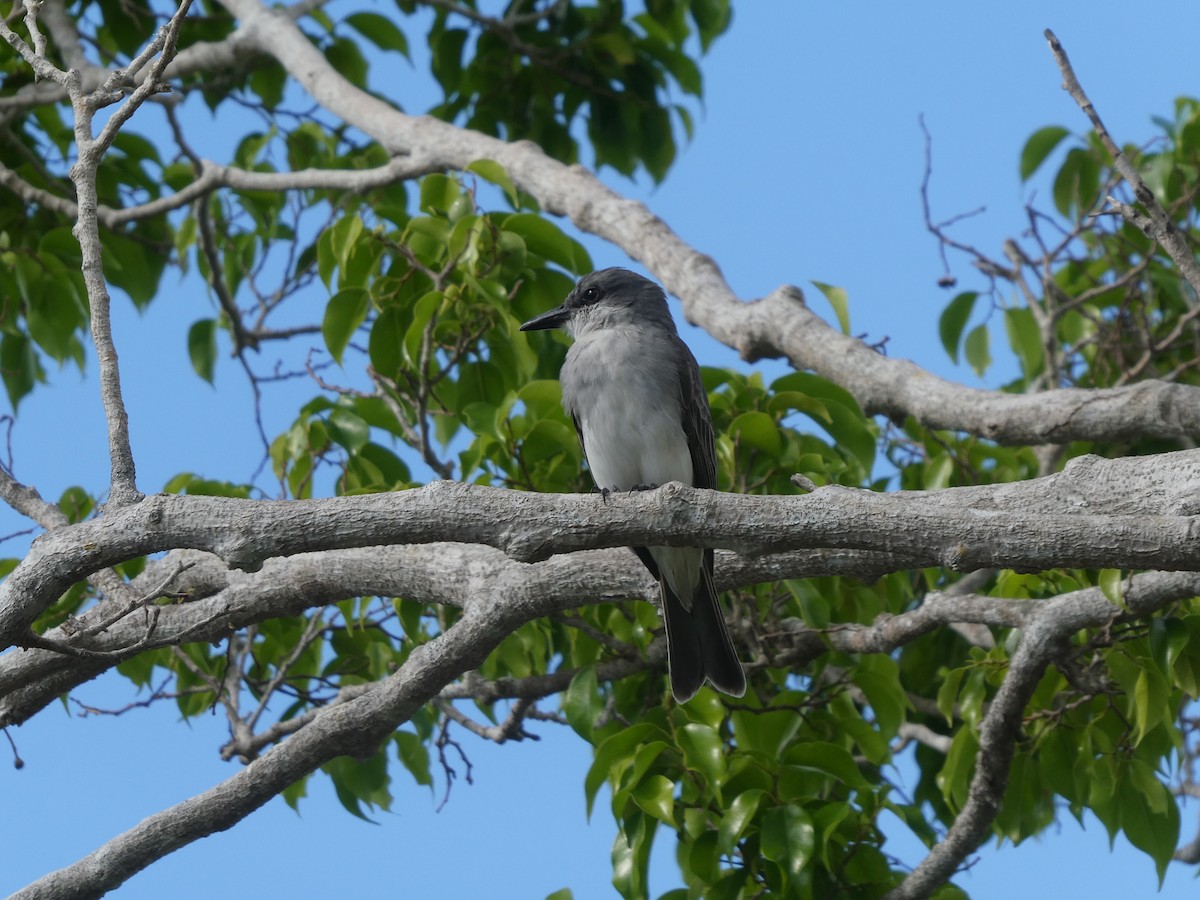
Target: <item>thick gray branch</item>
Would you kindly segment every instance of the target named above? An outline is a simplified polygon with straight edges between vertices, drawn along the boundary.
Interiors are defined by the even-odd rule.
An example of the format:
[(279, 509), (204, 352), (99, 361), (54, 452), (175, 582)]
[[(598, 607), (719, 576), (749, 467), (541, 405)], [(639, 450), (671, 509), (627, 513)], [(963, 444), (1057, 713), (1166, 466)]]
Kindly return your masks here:
[(1200, 570), (1200, 450), (1116, 460), (1080, 457), (1059, 474), (1019, 484), (886, 494), (830, 486), (803, 496), (742, 496), (693, 489), (677, 483), (632, 495), (541, 495), (444, 481), (400, 493), (303, 501), (259, 501), (197, 496), (157, 495), (94, 520), (58, 529), (35, 540), (27, 557), (0, 586), (0, 647), (20, 644), (31, 623), (72, 584), (97, 570), (135, 557), (181, 548), (210, 551), (233, 567), (255, 571), (268, 558), (322, 550), (446, 541), (477, 543), (495, 547), (519, 562), (534, 562), (559, 553), (624, 546), (667, 545), (723, 548), (750, 556), (817, 548), (882, 552), (897, 569), (946, 566), (964, 571), (997, 567), (1036, 571), (1062, 566), (1183, 570)]
[[(534, 566), (513, 562), (495, 549), (473, 545), (444, 543), (317, 552), (268, 560), (257, 573), (228, 570), (218, 558), (193, 551), (177, 551), (152, 564), (124, 593), (142, 595), (185, 562), (190, 568), (169, 583), (172, 590), (190, 595), (189, 602), (159, 608), (153, 633), (149, 636), (143, 615), (126, 616), (99, 633), (85, 637), (92, 622), (103, 617), (111, 604), (100, 604), (68, 629), (56, 628), (43, 635), (46, 640), (107, 657), (71, 655), (46, 649), (31, 649), (0, 654), (0, 728), (26, 721), (62, 694), (100, 675), (124, 659), (151, 649), (188, 642), (219, 642), (235, 629), (277, 617), (294, 615), (356, 596), (400, 596), (426, 603), (462, 606), (479, 580), (500, 579), (523, 582), (523, 591), (570, 599), (574, 606), (627, 598), (656, 596), (657, 588), (630, 551), (618, 549), (565, 554)], [(895, 565), (895, 561), (877, 554), (822, 550), (809, 550), (749, 559), (722, 551), (717, 554), (717, 583), (720, 590), (791, 578), (840, 575), (872, 581)]]

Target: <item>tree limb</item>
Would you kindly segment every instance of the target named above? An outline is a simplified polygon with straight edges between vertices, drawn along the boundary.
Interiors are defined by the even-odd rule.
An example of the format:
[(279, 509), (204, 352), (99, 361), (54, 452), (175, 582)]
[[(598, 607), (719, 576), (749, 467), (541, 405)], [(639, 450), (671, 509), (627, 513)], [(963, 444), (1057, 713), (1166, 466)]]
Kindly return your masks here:
[[(315, 552), (268, 560), (257, 573), (227, 570), (216, 557), (192, 551), (173, 551), (158, 563), (152, 562), (133, 584), (123, 584), (125, 595), (145, 596), (167, 575), (186, 567), (172, 582), (173, 589), (192, 598), (187, 602), (161, 607), (153, 637), (136, 650), (145, 630), (137, 620), (123, 619), (97, 633), (93, 625), (112, 604), (102, 603), (85, 614), (70, 633), (66, 627), (49, 630), (44, 636), (52, 642), (76, 644), (97, 654), (78, 658), (36, 648), (0, 655), (0, 727), (23, 723), (64, 693), (88, 681), (138, 652), (188, 642), (218, 642), (237, 629), (275, 618), (291, 616), (357, 596), (402, 596), (428, 603), (461, 607), (477, 571), (490, 577), (525, 580), (525, 590), (571, 596), (575, 606), (626, 598), (655, 596), (657, 588), (634, 557), (624, 549), (565, 554), (534, 566), (513, 562), (492, 548), (461, 544), (432, 544)], [(724, 551), (717, 552), (716, 582), (720, 590), (797, 577), (844, 575), (872, 581), (889, 568), (887, 559), (876, 554), (809, 550), (749, 559)], [(468, 694), (475, 697), (546, 696), (564, 688), (570, 677), (555, 672), (544, 686), (489, 683)], [(601, 678), (618, 679), (638, 669), (627, 660), (618, 660), (599, 669)]]
[[(1101, 626), (1113, 619), (1116, 609), (1098, 587), (1067, 593), (1036, 604), (1022, 632), (1017, 650), (1009, 662), (1008, 672), (981, 722), (978, 754), (967, 800), (944, 839), (936, 845), (903, 883), (887, 895), (887, 900), (914, 900), (930, 896), (936, 888), (948, 881), (967, 857), (987, 838), (1004, 797), (1015, 746), (1021, 735), (1023, 712), (1044, 672), (1071, 634), (1084, 628)], [(1136, 575), (1122, 582), (1122, 595), (1132, 616), (1145, 616), (1173, 602), (1195, 596), (1200, 582), (1194, 574), (1157, 572)]]
[(399, 670), (374, 689), (344, 703), (326, 707), (300, 731), (217, 786), (150, 817), (72, 865), (41, 878), (12, 896), (21, 900), (94, 897), (111, 890), (158, 859), (204, 836), (230, 828), (296, 781), (339, 755), (372, 756), (389, 735), (452, 679), (478, 665), (501, 640), (525, 622), (563, 607), (562, 601), (530, 602), (521, 591), (487, 596), (486, 601), (468, 605), (464, 616), (445, 633), (414, 650)]
[(804, 496), (745, 496), (693, 489), (678, 483), (600, 503), (594, 495), (542, 495), (442, 481), (399, 493), (284, 502), (199, 496), (155, 495), (138, 504), (107, 512), (102, 520), (79, 523), (42, 536), (0, 587), (0, 647), (16, 645), (34, 620), (73, 583), (104, 567), (143, 555), (181, 548), (208, 550), (232, 567), (255, 570), (268, 558), (318, 550), (454, 540), (494, 546), (518, 562), (536, 562), (558, 553), (613, 547), (657, 545), (714, 547), (755, 555), (815, 548), (834, 548), (885, 553), (903, 569), (942, 565), (961, 571), (994, 567), (1038, 571), (1059, 566), (1177, 569), (1200, 569), (1200, 524), (1195, 497), (1200, 496), (1200, 450), (1108, 461), (1079, 457), (1057, 475), (1015, 484), (887, 494), (829, 486)]

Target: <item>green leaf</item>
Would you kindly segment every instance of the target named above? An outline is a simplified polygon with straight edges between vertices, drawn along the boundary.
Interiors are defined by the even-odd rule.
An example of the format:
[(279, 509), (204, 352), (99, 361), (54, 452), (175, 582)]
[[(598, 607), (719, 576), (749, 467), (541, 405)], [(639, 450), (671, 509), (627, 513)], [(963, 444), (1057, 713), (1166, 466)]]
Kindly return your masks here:
[(854, 680), (866, 696), (880, 730), (889, 739), (897, 735), (905, 716), (907, 701), (903, 688), (898, 664), (891, 657), (879, 655), (864, 658), (862, 670), (854, 676)]
[(1179, 841), (1180, 820), (1178, 807), (1165, 786), (1155, 780), (1158, 789), (1147, 791), (1144, 783), (1135, 783), (1134, 779), (1126, 777), (1118, 781), (1118, 791), (1121, 828), (1134, 846), (1151, 856), (1156, 865), (1160, 888), (1168, 866)]
[(796, 391), (820, 400), (831, 421), (825, 423), (820, 416), (814, 416), (814, 420), (834, 439), (839, 446), (849, 451), (863, 468), (864, 473), (871, 473), (876, 449), (876, 436), (854, 397), (844, 389), (818, 376), (803, 372), (793, 372), (774, 381), (770, 387), (773, 392)]
[(581, 668), (576, 673), (563, 697), (563, 711), (570, 726), (585, 740), (591, 741), (596, 720), (602, 708), (601, 699), (598, 692), (598, 684), (594, 666), (589, 665)]
[(688, 769), (702, 773), (710, 789), (716, 789), (724, 782), (726, 774), (726, 763), (722, 739), (717, 730), (709, 725), (694, 722), (686, 725), (678, 732), (679, 745), (683, 752), (684, 761)]
[(370, 304), (369, 292), (361, 288), (350, 288), (339, 292), (332, 297), (327, 305), (322, 325), (322, 333), (329, 351), (334, 360), (341, 364), (344, 351), (354, 333), (364, 323)]
[(65, 226), (49, 230), (38, 241), (38, 255), (47, 255), (53, 257), (71, 270), (80, 269), (82, 262), (82, 253), (78, 242), (70, 228)]
[(1100, 185), (1100, 165), (1091, 153), (1080, 148), (1073, 148), (1068, 154), (1054, 181), (1053, 194), (1056, 208), (1064, 216), (1069, 218), (1082, 215), (1096, 202)]
[(386, 51), (396, 51), (408, 59), (409, 55), (408, 43), (405, 35), (391, 20), (380, 14), (368, 12), (358, 12), (346, 17), (345, 22), (380, 49)]
[(1048, 126), (1038, 130), (1028, 138), (1021, 152), (1019, 169), (1021, 181), (1026, 181), (1032, 176), (1053, 151), (1071, 133), (1066, 129), (1060, 126)]
[(966, 800), (975, 760), (978, 753), (978, 740), (969, 727), (958, 728), (953, 738), (950, 750), (945, 759), (942, 768), (936, 775), (936, 782), (944, 797), (951, 805), (953, 809), (961, 809)]
[(324, 48), (325, 57), (336, 71), (357, 87), (365, 90), (367, 81), (368, 64), (358, 44), (349, 38), (336, 38)]
[(1169, 677), (1180, 654), (1187, 646), (1190, 641), (1190, 632), (1184, 623), (1176, 617), (1154, 618), (1150, 624), (1149, 636), (1151, 652), (1162, 673)]
[(977, 326), (968, 333), (964, 346), (966, 360), (978, 376), (982, 377), (992, 362), (989, 349), (989, 333), (986, 323)]
[(848, 750), (835, 744), (819, 741), (802, 741), (791, 746), (783, 756), (784, 761), (789, 765), (820, 772), (832, 776), (835, 780), (849, 788), (863, 792), (869, 792), (873, 787), (864, 776)]
[(45, 263), (47, 270), (46, 277), (32, 278), (26, 298), (26, 321), (30, 337), (54, 360), (61, 363), (77, 355), (79, 344), (78, 334), (86, 324), (85, 316), (75, 295), (70, 277), (57, 260), (47, 259)]
[(364, 227), (362, 219), (356, 215), (345, 215), (329, 229), (330, 245), (337, 263), (340, 268), (344, 269), (356, 243), (363, 233)]
[(115, 286), (125, 291), (139, 309), (145, 308), (156, 295), (160, 276), (166, 264), (166, 255), (152, 250), (129, 235), (109, 230), (102, 230), (101, 235), (104, 257), (105, 274)]
[(791, 710), (765, 710), (747, 711), (739, 710), (732, 713), (730, 719), (734, 731), (735, 743), (741, 751), (760, 754), (769, 759), (778, 759), (789, 742), (795, 737), (801, 725), (801, 719)]
[(445, 300), (445, 295), (440, 291), (430, 291), (421, 297), (413, 306), (412, 319), (404, 337), (404, 353), (411, 366), (418, 369), (421, 362), (422, 349), (425, 344), (427, 329), (430, 329), (435, 316), (441, 309)]
[(671, 780), (660, 774), (653, 774), (642, 780), (632, 791), (632, 797), (637, 806), (652, 817), (675, 828), (674, 805), (674, 795), (675, 785)]
[(966, 668), (957, 668), (943, 674), (936, 698), (937, 707), (948, 725), (952, 726), (954, 721), (954, 708), (962, 681), (967, 672)]
[(661, 729), (654, 725), (643, 722), (621, 730), (606, 739), (596, 748), (594, 761), (585, 778), (585, 793), (588, 817), (590, 817), (596, 794), (622, 757), (631, 757), (639, 746), (653, 735), (661, 739), (667, 738)]
[(784, 391), (774, 393), (767, 402), (767, 411), (773, 415), (786, 417), (792, 411), (801, 413), (816, 421), (823, 427), (827, 427), (832, 424), (833, 418), (825, 404), (817, 399), (798, 391)]
[(511, 204), (515, 207), (519, 205), (519, 195), (517, 189), (503, 166), (493, 160), (487, 159), (479, 159), (472, 162), (467, 166), (467, 170), (475, 173), (487, 181), (500, 187)]
[(462, 195), (462, 189), (456, 180), (446, 175), (439, 173), (434, 173), (421, 179), (419, 206), (422, 211), (433, 214), (446, 214)]
[(434, 784), (430, 769), (430, 759), (428, 749), (424, 743), (417, 734), (401, 730), (396, 732), (394, 736), (398, 756), (401, 762), (419, 784), (433, 789)]
[(402, 312), (398, 307), (390, 306), (383, 310), (373, 323), (368, 342), (368, 354), (373, 368), (379, 373), (394, 380), (403, 363), (403, 323)]
[(500, 224), (503, 230), (517, 235), (523, 239), (528, 250), (578, 275), (591, 271), (593, 267), (590, 257), (582, 245), (565, 234), (552, 223), (533, 213), (519, 213), (505, 216)]
[(216, 334), (216, 321), (212, 318), (197, 320), (189, 329), (187, 340), (188, 353), (193, 369), (202, 379), (211, 384), (214, 382), (217, 349)]
[(1032, 311), (1027, 308), (1010, 308), (1005, 311), (1005, 324), (1010, 345), (1021, 361), (1024, 376), (1028, 380), (1037, 376), (1043, 370), (1044, 354), (1040, 330)]
[(774, 458), (781, 453), (783, 443), (778, 424), (770, 415), (757, 411), (752, 411), (743, 414), (734, 419), (729, 428), (730, 433), (740, 445), (763, 452)]
[(248, 84), (250, 88), (261, 100), (264, 106), (270, 109), (275, 109), (282, 102), (287, 79), (286, 72), (281, 65), (265, 61), (260, 65), (256, 65), (250, 73)]
[(718, 832), (718, 846), (723, 853), (730, 854), (741, 839), (757, 811), (766, 791), (755, 788), (740, 793), (729, 803), (722, 816)]
[(1104, 569), (1099, 572), (1098, 585), (1106, 598), (1110, 603), (1124, 610), (1126, 606), (1123, 594), (1122, 573), (1120, 569)]
[(791, 878), (797, 877), (812, 857), (815, 844), (815, 832), (811, 818), (803, 808), (791, 804), (770, 809), (764, 814), (761, 832), (761, 851), (764, 857), (779, 864)]
[(447, 29), (435, 38), (431, 38), (430, 47), (432, 52), (431, 63), (432, 72), (448, 96), (457, 92), (463, 73), (463, 49), (469, 33), (462, 29)]
[(361, 808), (364, 802), (369, 809), (379, 808), (385, 810), (390, 807), (391, 797), (388, 787), (387, 761), (385, 753), (380, 752), (367, 759), (360, 760), (345, 756), (338, 757), (321, 767), (330, 777), (339, 800), (345, 809), (355, 816), (366, 821), (372, 821)]
[(954, 298), (946, 307), (939, 319), (939, 335), (944, 348), (952, 361), (957, 364), (959, 360), (959, 347), (963, 331), (969, 319), (978, 296), (977, 292), (963, 292)]
[(1147, 668), (1140, 672), (1136, 681), (1132, 699), (1135, 729), (1134, 744), (1140, 744), (1147, 734), (1162, 721), (1169, 707), (1169, 690), (1161, 675), (1154, 668)]
[(730, 0), (690, 0), (690, 13), (697, 26), (701, 41), (702, 50), (706, 51), (713, 40), (727, 29), (731, 17)]
[[(680, 842), (677, 853), (680, 864), (695, 879), (710, 884), (721, 876), (721, 855), (718, 847), (716, 834), (710, 830), (702, 830), (700, 834), (692, 841), (689, 848), (685, 842)], [(693, 829), (687, 820), (694, 819), (699, 810), (685, 810), (685, 830), (691, 833)], [(665, 896), (658, 899), (665, 900)], [(702, 827), (707, 828), (707, 823)]]
[(368, 424), (359, 416), (347, 409), (339, 407), (332, 411), (327, 422), (330, 437), (351, 452), (356, 452), (364, 446), (369, 439), (370, 431)]
[(849, 335), (851, 326), (848, 305), (848, 295), (844, 288), (838, 287), (820, 282), (814, 281), (812, 283), (820, 290), (830, 304), (836, 314), (839, 325), (843, 334)]
[(647, 171), (656, 182), (661, 182), (665, 177), (668, 170), (676, 155), (676, 148), (668, 110), (657, 107), (646, 107), (639, 110), (635, 132), (638, 143), (638, 150)]
[(308, 778), (304, 777), (285, 788), (282, 794), (285, 801), (289, 807), (298, 812), (299, 808), (299, 801), (307, 796), (307, 784)]

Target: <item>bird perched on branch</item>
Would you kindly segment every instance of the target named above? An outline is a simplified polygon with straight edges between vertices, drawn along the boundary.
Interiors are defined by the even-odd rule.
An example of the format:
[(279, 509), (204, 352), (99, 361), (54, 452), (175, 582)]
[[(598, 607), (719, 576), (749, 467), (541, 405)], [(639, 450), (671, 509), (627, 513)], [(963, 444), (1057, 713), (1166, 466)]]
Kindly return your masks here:
[[(522, 324), (521, 331), (564, 328), (574, 339), (560, 373), (564, 406), (573, 420), (595, 483), (602, 493), (647, 489), (675, 480), (698, 488), (716, 488), (716, 457), (709, 405), (696, 359), (679, 336), (661, 288), (648, 279), (622, 268), (607, 268), (584, 276), (560, 306)], [(721, 692), (742, 697), (746, 688), (745, 676), (725, 624), (713, 580), (713, 550), (660, 546), (632, 548), (660, 584), (662, 614), (666, 632), (671, 688), (677, 701), (684, 702), (694, 696), (706, 679)]]

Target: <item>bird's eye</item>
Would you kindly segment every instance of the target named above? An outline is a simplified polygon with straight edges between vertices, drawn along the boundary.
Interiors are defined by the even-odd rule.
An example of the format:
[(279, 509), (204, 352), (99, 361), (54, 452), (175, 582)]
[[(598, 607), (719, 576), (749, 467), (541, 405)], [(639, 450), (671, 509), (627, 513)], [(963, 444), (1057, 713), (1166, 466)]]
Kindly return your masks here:
[(597, 289), (593, 287), (589, 287), (584, 291), (583, 296), (584, 300), (588, 302), (594, 302), (598, 297), (598, 293)]

